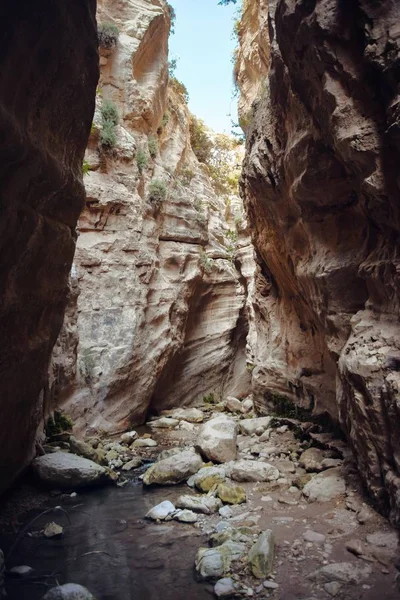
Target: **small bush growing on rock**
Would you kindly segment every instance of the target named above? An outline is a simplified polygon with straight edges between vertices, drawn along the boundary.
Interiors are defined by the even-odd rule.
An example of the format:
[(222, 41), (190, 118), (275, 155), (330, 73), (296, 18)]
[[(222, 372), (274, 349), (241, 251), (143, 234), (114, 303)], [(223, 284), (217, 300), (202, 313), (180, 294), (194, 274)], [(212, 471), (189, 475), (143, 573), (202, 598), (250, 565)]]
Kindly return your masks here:
[(83, 176), (90, 174), (90, 166), (88, 162), (87, 162), (85, 158), (82, 163), (82, 172)]
[(151, 204), (157, 207), (161, 205), (165, 200), (167, 196), (167, 188), (165, 182), (155, 179), (149, 184), (149, 194), (148, 199)]
[(186, 86), (175, 77), (170, 77), (169, 83), (171, 87), (177, 94), (181, 96), (186, 103), (188, 103), (189, 99), (189, 94), (187, 89)]
[(146, 165), (147, 167), (148, 159), (146, 153), (141, 149), (139, 149), (136, 156), (136, 161), (139, 172), (141, 175)]
[(206, 163), (210, 161), (213, 144), (209, 136), (204, 122), (193, 115), (191, 117), (189, 129), (190, 133), (190, 139), (192, 148), (199, 162)]
[(98, 25), (98, 38), (99, 46), (106, 49), (114, 49), (117, 45), (119, 37), (119, 31), (118, 27), (114, 24), (110, 23), (102, 23)]
[(206, 273), (210, 273), (212, 270), (214, 262), (212, 258), (208, 257), (208, 256), (204, 250), (203, 250), (200, 255), (200, 265), (202, 268)]
[(55, 410), (53, 416), (49, 416), (45, 426), (45, 431), (46, 437), (51, 437), (58, 434), (72, 429), (73, 424), (70, 418), (64, 413), (60, 411)]
[(180, 179), (183, 185), (189, 185), (196, 174), (190, 169), (185, 167), (181, 169), (180, 174)]
[(154, 136), (150, 136), (148, 139), (148, 148), (150, 156), (154, 159), (157, 156), (159, 148), (158, 141)]
[(110, 100), (104, 100), (101, 108), (102, 122), (102, 129), (100, 135), (100, 142), (103, 148), (109, 149), (113, 148), (116, 144), (116, 133), (115, 128), (119, 121), (119, 117), (118, 110), (114, 103)]
[(103, 147), (109, 149), (113, 148), (116, 144), (116, 140), (115, 125), (109, 122), (105, 122), (100, 134), (100, 142)]
[(114, 103), (110, 100), (104, 100), (101, 108), (101, 112), (103, 123), (107, 122), (111, 123), (116, 126), (119, 122), (119, 117), (118, 110)]
[(203, 397), (203, 402), (206, 404), (215, 404), (216, 402), (216, 401), (215, 397), (213, 393), (208, 394)]

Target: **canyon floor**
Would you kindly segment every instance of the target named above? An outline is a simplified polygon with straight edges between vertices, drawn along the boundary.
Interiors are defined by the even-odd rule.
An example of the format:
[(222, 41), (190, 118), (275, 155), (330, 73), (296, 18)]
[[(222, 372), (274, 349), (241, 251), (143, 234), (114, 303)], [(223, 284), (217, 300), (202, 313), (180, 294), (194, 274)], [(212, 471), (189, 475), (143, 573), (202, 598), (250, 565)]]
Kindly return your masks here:
[[(208, 462), (185, 483), (174, 485), (141, 485), (150, 464), (155, 479), (162, 463), (171, 459), (179, 470), (180, 451), (191, 452), (201, 444), (201, 433), (204, 423), (191, 423), (179, 417), (179, 410), (151, 421), (147, 427), (137, 429), (136, 444), (117, 457), (120, 440), (104, 440), (99, 444), (109, 450), (109, 460), (120, 473), (117, 485), (66, 493), (56, 489), (46, 493), (31, 479), (24, 479), (3, 503), (0, 525), (0, 545), (6, 557), (5, 584), (9, 599), (39, 599), (54, 585), (72, 582), (86, 586), (98, 600), (177, 599), (192, 598), (202, 600), (213, 596), (284, 600), (323, 600), (335, 597), (345, 600), (396, 599), (399, 595), (396, 581), (398, 554), (398, 534), (383, 517), (372, 508), (364, 495), (351, 454), (343, 441), (321, 431), (318, 425), (281, 417), (257, 418), (251, 413), (221, 413), (223, 406), (204, 405), (200, 407), (205, 422), (226, 418), (237, 423), (237, 459), (211, 468)], [(256, 577), (249, 556), (261, 532), (271, 530), (276, 541), (272, 572)], [(223, 503), (217, 498), (221, 473), (229, 491), (245, 490), (247, 500), (238, 504)], [(145, 517), (153, 507), (167, 501), (174, 507), (155, 521)], [(62, 535), (45, 536), (46, 527), (51, 521), (63, 526)], [(34, 569), (24, 577), (18, 577), (12, 567), (27, 565)], [(245, 481), (256, 477), (268, 464), (269, 474), (265, 481)], [(132, 470), (115, 467), (128, 459), (140, 465)], [(196, 511), (186, 510), (192, 501), (186, 496), (197, 497)], [(138, 440), (150, 440), (157, 442), (157, 446), (142, 446)], [(223, 566), (216, 561), (221, 548), (225, 550)], [(198, 492), (201, 486), (210, 488), (207, 494)], [(203, 514), (204, 506), (210, 506), (211, 514)]]

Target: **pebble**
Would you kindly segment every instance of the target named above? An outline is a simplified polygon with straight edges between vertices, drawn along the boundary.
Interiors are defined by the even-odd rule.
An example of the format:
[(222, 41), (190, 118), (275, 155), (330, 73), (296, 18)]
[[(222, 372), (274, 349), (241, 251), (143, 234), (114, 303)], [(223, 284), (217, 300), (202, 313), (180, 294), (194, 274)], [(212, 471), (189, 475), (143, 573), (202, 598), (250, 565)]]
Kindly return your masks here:
[(219, 515), (224, 518), (231, 518), (233, 515), (234, 514), (232, 510), (229, 506), (224, 506), (219, 509)]
[(307, 542), (315, 543), (317, 544), (321, 544), (325, 542), (326, 538), (326, 536), (320, 533), (309, 530), (307, 530), (303, 535), (303, 539)]
[(341, 584), (337, 582), (333, 581), (333, 582), (326, 583), (324, 586), (325, 591), (330, 595), (334, 597), (338, 594), (341, 588)]
[(17, 566), (10, 569), (10, 574), (15, 577), (23, 578), (29, 576), (35, 570), (31, 567), (26, 565), (19, 565), (21, 566)]
[(49, 522), (51, 523), (46, 524), (44, 530), (44, 536), (49, 539), (52, 538), (58, 538), (62, 537), (63, 533), (63, 527), (54, 522)]
[(263, 582), (263, 584), (264, 588), (268, 589), (272, 589), (273, 590), (278, 588), (279, 586), (276, 582), (269, 580), (267, 580)]

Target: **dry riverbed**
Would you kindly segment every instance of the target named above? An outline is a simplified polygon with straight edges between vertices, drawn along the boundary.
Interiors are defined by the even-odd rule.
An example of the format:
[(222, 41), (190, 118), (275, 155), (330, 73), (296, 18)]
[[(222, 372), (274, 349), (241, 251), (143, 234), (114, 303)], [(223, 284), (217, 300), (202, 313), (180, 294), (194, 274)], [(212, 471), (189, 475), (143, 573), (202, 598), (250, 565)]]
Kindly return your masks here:
[[(388, 522), (373, 509), (363, 495), (351, 455), (344, 442), (320, 431), (318, 426), (285, 419), (258, 418), (253, 413), (251, 403), (231, 400), (223, 405), (173, 411), (153, 420), (141, 431), (124, 434), (119, 440), (89, 439), (85, 444), (66, 435), (45, 449), (50, 453), (38, 459), (35, 469), (37, 476), (53, 488), (50, 503), (58, 505), (69, 514), (48, 512), (27, 528), (30, 518), (39, 514), (37, 508), (26, 518), (22, 516), (32, 501), (49, 506), (49, 495), (23, 484), (6, 502), (3, 508), (1, 546), (13, 555), (6, 562), (5, 581), (10, 598), (43, 598), (46, 588), (54, 585), (54, 577), (46, 579), (46, 569), (37, 576), (42, 565), (62, 573), (58, 583), (71, 582), (85, 585), (98, 600), (115, 600), (175, 598), (237, 597), (279, 600), (322, 600), (336, 597), (345, 600), (396, 599), (399, 595), (397, 584), (398, 535)], [(82, 491), (79, 476), (63, 475), (58, 481), (62, 489), (57, 490), (57, 459), (63, 463), (68, 450), (98, 462), (81, 473), (100, 484), (107, 478), (116, 479), (107, 469), (111, 466), (120, 476), (110, 487)], [(9, 571), (20, 561), (34, 570), (24, 576)], [(74, 468), (74, 456), (67, 453), (68, 469)], [(114, 582), (111, 573), (120, 577), (120, 585)], [(81, 560), (76, 558), (86, 553), (89, 559)], [(46, 563), (51, 546), (51, 565)]]

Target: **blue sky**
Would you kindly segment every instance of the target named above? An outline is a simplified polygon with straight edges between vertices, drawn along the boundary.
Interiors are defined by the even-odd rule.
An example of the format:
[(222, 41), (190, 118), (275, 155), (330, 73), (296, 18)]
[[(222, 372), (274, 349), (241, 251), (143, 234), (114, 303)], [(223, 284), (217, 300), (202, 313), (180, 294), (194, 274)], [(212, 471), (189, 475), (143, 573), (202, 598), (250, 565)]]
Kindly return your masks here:
[[(238, 5), (218, 6), (218, 0), (169, 0), (176, 12), (175, 34), (170, 36), (170, 58), (179, 58), (175, 74), (186, 86), (190, 95), (189, 106), (192, 113), (204, 120), (207, 125), (218, 132), (231, 132), (231, 118), (237, 123), (236, 100), (232, 98), (233, 85), (231, 56), (236, 43), (231, 38), (234, 21), (234, 15)], [(231, 117), (227, 116), (231, 112)]]

